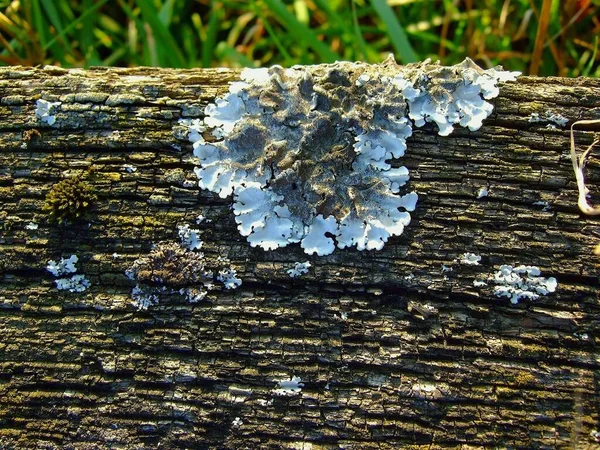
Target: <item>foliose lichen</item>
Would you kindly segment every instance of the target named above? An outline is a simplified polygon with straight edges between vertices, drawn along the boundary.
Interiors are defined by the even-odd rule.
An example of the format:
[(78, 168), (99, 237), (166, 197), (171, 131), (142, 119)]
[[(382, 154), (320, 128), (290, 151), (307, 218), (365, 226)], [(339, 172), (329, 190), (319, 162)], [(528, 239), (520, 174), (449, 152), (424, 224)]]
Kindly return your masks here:
[(91, 187), (79, 177), (71, 177), (54, 184), (46, 196), (42, 210), (48, 214), (51, 221), (55, 221), (61, 224), (67, 222), (71, 222), (83, 217), (89, 212), (97, 198)]
[(242, 281), (237, 275), (237, 271), (232, 268), (227, 268), (219, 271), (217, 278), (218, 281), (222, 282), (226, 289), (235, 289), (241, 285)]
[(53, 114), (54, 110), (61, 105), (60, 101), (55, 102), (51, 102), (44, 99), (38, 99), (36, 102), (35, 114), (41, 121), (46, 123), (51, 126), (55, 124), (56, 118)]
[[(486, 101), (498, 95), (498, 82), (515, 79), (516, 73), (493, 69), (483, 70), (469, 60), (450, 68), (426, 63), (398, 66), (392, 58), (379, 65), (340, 62), (330, 65), (244, 70), (241, 82), (232, 83), (228, 94), (206, 107), (204, 123), (186, 121), (199, 165), (195, 170), (201, 188), (210, 190), (223, 198), (233, 195), (233, 209), (240, 233), (253, 245), (269, 250), (298, 242), (307, 254), (327, 255), (336, 249), (355, 246), (359, 250), (380, 250), (391, 236), (400, 235), (409, 223), (417, 202), (417, 193), (405, 190), (409, 177), (408, 169), (396, 163), (406, 151), (406, 139), (412, 134), (413, 126), (421, 127), (428, 123), (436, 123), (441, 137), (450, 134), (456, 124), (476, 131), (492, 111), (492, 105)], [(202, 133), (209, 128), (214, 139), (207, 143)]]
[(77, 274), (66, 277), (64, 275), (74, 274), (77, 270), (76, 264), (79, 258), (75, 255), (71, 255), (68, 259), (62, 258), (58, 261), (48, 261), (46, 268), (54, 277), (58, 277), (54, 281), (58, 290), (67, 290), (73, 293), (80, 293), (85, 291), (91, 285), (89, 280), (82, 274)]
[(304, 262), (295, 262), (293, 268), (289, 269), (286, 271), (291, 278), (296, 278), (301, 276), (304, 274), (308, 273), (310, 266), (311, 268), (311, 264), (308, 260)]
[(203, 245), (199, 230), (193, 229), (186, 225), (177, 226), (179, 242), (160, 242), (154, 245), (150, 252), (134, 261), (132, 265), (125, 271), (126, 277), (137, 282), (131, 293), (132, 303), (138, 310), (145, 310), (154, 305), (158, 304), (161, 296), (165, 294), (181, 294), (189, 303), (195, 303), (204, 299), (209, 291), (216, 289), (215, 279), (223, 284), (224, 289), (235, 289), (242, 284), (242, 280), (236, 276), (238, 272), (230, 266), (230, 261), (226, 258), (219, 257), (216, 263), (210, 268), (204, 253), (199, 251)]
[(277, 381), (277, 386), (272, 391), (273, 395), (278, 396), (284, 397), (288, 397), (295, 396), (300, 394), (305, 384), (302, 382), (300, 377), (296, 376), (293, 376), (288, 379), (285, 379)]
[(494, 288), (495, 295), (499, 297), (506, 297), (510, 298), (511, 303), (516, 304), (520, 299), (537, 300), (542, 295), (547, 295), (554, 292), (558, 285), (556, 278), (553, 277), (547, 278), (541, 276), (541, 272), (538, 267), (521, 265), (516, 267), (509, 265), (502, 265), (494, 275), (493, 280), (496, 285)]
[(193, 252), (177, 243), (160, 242), (154, 246), (150, 253), (137, 259), (127, 271), (128, 277), (142, 283), (152, 285), (168, 285), (172, 287), (184, 287), (200, 283), (211, 283), (213, 279), (213, 273), (205, 268), (204, 254), (200, 252)]
[(459, 262), (462, 264), (469, 265), (479, 265), (480, 262), (482, 258), (481, 256), (476, 254), (467, 252), (463, 254), (460, 258)]

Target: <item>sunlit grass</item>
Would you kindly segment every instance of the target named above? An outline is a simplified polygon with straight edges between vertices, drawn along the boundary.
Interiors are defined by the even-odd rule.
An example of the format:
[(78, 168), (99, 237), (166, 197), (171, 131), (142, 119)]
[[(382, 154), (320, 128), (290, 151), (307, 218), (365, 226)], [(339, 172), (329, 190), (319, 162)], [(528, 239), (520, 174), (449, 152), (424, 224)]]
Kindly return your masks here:
[(226, 67), (307, 64), (345, 60), (381, 61), (392, 52), (403, 63), (429, 58), (441, 60), (445, 64), (453, 64), (469, 56), (485, 67), (500, 64), (508, 69), (545, 75), (600, 76), (600, 56), (598, 50), (600, 30), (600, 0), (403, 0), (36, 0), (0, 0), (0, 63), (29, 65), (52, 64), (68, 67), (86, 67), (96, 65), (128, 66), (197, 67), (221, 66)]

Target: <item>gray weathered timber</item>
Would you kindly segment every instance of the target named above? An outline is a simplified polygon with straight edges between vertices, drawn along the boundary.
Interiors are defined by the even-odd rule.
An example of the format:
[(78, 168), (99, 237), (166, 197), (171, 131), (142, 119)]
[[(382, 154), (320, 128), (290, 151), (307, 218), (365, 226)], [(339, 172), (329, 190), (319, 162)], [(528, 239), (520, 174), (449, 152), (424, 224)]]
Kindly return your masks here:
[[(421, 196), (409, 228), (378, 252), (338, 250), (328, 257), (307, 257), (297, 245), (269, 252), (250, 247), (236, 229), (229, 203), (184, 182), (194, 179), (191, 146), (176, 125), (180, 117), (201, 117), (204, 106), (224, 91), (239, 72), (227, 70), (106, 69), (81, 70), (2, 68), (0, 80), (0, 448), (124, 448), (297, 448), (504, 448), (598, 448), (593, 432), (600, 429), (600, 342), (599, 257), (591, 254), (600, 237), (599, 220), (581, 215), (576, 207), (576, 188), (568, 153), (568, 130), (529, 122), (530, 113), (558, 112), (570, 120), (600, 118), (600, 80), (521, 77), (517, 83), (503, 84), (492, 115), (477, 133), (458, 128), (450, 137), (439, 137), (432, 126), (415, 131), (403, 163), (411, 170), (411, 185)], [(199, 213), (213, 221), (200, 223), (206, 257), (228, 256), (244, 282), (236, 291), (212, 291), (206, 299), (193, 305), (172, 294), (146, 311), (137, 311), (129, 295), (135, 283), (123, 274), (133, 261), (149, 252), (153, 243), (177, 240), (177, 225), (192, 224)], [(543, 276), (558, 278), (556, 293), (514, 305), (493, 295), (492, 284), (476, 288), (472, 281), (486, 279), (502, 264), (539, 266)], [(64, 227), (53, 224), (42, 210), (45, 195), (59, 179), (80, 174), (95, 190), (98, 201), (88, 220)], [(78, 254), (78, 268), (93, 284), (84, 294), (58, 291), (45, 267), (49, 259)], [(37, 98), (62, 102), (54, 127), (41, 122), (34, 113)], [(277, 381), (298, 375), (306, 385), (298, 396), (274, 397)], [(313, 264), (308, 274), (292, 280), (284, 270), (305, 259)], [(587, 169), (588, 183), (598, 186), (600, 170), (592, 159)], [(480, 266), (459, 263), (464, 252), (482, 255)], [(575, 132), (581, 148), (593, 141), (593, 130)], [(482, 186), (490, 195), (478, 199)], [(136, 166), (130, 174), (123, 165)]]

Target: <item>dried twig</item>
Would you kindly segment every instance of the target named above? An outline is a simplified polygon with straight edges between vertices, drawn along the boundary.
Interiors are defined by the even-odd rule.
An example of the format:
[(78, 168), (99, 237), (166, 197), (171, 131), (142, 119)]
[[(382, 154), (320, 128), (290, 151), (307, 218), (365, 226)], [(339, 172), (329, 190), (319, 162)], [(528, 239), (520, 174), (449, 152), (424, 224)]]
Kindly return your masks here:
[(595, 140), (578, 159), (575, 147), (574, 132), (574, 127), (577, 125), (587, 125), (600, 124), (600, 120), (582, 120), (574, 122), (571, 126), (570, 139), (570, 145), (571, 157), (577, 183), (578, 191), (578, 206), (583, 213), (589, 215), (600, 215), (600, 208), (595, 208), (588, 203), (587, 198), (587, 189), (585, 185), (585, 180), (583, 172), (583, 168), (585, 167), (586, 159), (593, 146), (598, 143), (600, 139)]
[[(577, 183), (578, 191), (578, 206), (583, 213), (589, 215), (600, 215), (600, 208), (595, 208), (588, 203), (587, 198), (587, 189), (585, 185), (585, 180), (583, 172), (588, 154), (595, 145), (600, 142), (600, 139), (596, 139), (584, 152), (578, 160), (577, 156), (574, 138), (574, 130), (575, 125), (587, 125), (600, 124), (600, 120), (582, 120), (573, 123), (571, 126), (570, 139), (570, 145), (571, 157)], [(600, 255), (600, 243), (593, 250), (593, 254)]]

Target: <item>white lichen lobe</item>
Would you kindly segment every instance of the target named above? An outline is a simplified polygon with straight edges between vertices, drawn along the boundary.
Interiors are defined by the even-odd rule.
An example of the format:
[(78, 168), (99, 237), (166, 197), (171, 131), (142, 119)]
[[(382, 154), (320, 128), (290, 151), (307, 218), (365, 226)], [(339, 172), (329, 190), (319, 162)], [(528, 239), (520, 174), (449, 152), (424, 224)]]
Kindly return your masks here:
[[(492, 105), (486, 101), (498, 95), (498, 82), (515, 80), (516, 73), (493, 69), (483, 70), (469, 60), (453, 67), (444, 67), (427, 62), (400, 67), (390, 58), (380, 65), (339, 62), (331, 65), (244, 70), (241, 82), (232, 83), (227, 94), (206, 107), (204, 122), (184, 121), (199, 164), (195, 171), (201, 188), (210, 190), (223, 198), (233, 195), (233, 210), (239, 231), (252, 245), (271, 250), (298, 242), (307, 254), (328, 255), (338, 248), (355, 247), (359, 250), (381, 250), (390, 237), (401, 235), (410, 220), (418, 199), (417, 193), (406, 191), (410, 171), (397, 163), (406, 151), (406, 140), (412, 133), (413, 127), (435, 122), (442, 137), (450, 134), (456, 124), (476, 131), (492, 111)], [(212, 142), (205, 141), (204, 128), (213, 136)]]
[(53, 113), (61, 104), (61, 102), (52, 102), (42, 99), (38, 99), (36, 102), (35, 114), (41, 121), (46, 123), (51, 126), (55, 124), (56, 118)]
[(548, 122), (547, 127), (554, 128), (557, 126), (563, 127), (566, 126), (569, 120), (560, 114), (551, 112), (552, 111), (547, 111), (542, 114), (536, 113), (531, 113), (529, 119), (530, 123)]
[(75, 265), (78, 261), (78, 257), (75, 255), (71, 255), (68, 259), (62, 258), (58, 261), (50, 260), (47, 265), (46, 268), (52, 275), (56, 277), (71, 273), (75, 273), (77, 270)]
[(200, 237), (200, 230), (190, 228), (188, 224), (184, 225), (178, 226), (178, 235), (181, 241), (181, 245), (189, 250), (198, 250), (202, 248), (203, 243)]
[[(54, 279), (57, 290), (67, 290), (73, 293), (79, 293), (83, 292), (90, 287), (90, 281), (83, 275), (74, 273), (77, 272), (76, 263), (78, 262), (78, 258), (76, 255), (72, 255), (68, 258), (62, 258), (58, 261), (51, 260), (47, 264), (46, 269), (55, 277), (62, 277)], [(71, 277), (64, 277), (64, 275), (75, 274), (70, 276)]]
[(462, 255), (460, 259), (460, 263), (462, 264), (471, 265), (479, 265), (479, 264), (481, 260), (481, 256), (473, 253), (469, 253), (467, 252)]
[(273, 389), (272, 393), (277, 396), (294, 396), (300, 394), (303, 387), (304, 387), (304, 383), (301, 382), (301, 378), (297, 376), (293, 376), (289, 379), (281, 380), (277, 382), (277, 388)]
[(494, 275), (493, 280), (496, 285), (494, 289), (495, 295), (499, 297), (506, 297), (510, 298), (511, 303), (516, 304), (521, 299), (537, 300), (540, 295), (547, 295), (556, 291), (557, 285), (557, 279), (553, 277), (547, 278), (541, 276), (541, 272), (538, 267), (521, 265), (516, 267), (509, 265), (502, 265)]
[(217, 277), (217, 280), (223, 283), (224, 287), (227, 289), (236, 289), (241, 286), (242, 282), (241, 278), (237, 277), (237, 271), (232, 268), (227, 268), (220, 271)]
[(293, 268), (287, 270), (288, 275), (292, 278), (296, 278), (301, 276), (304, 274), (308, 273), (309, 268), (311, 267), (311, 263), (308, 261), (304, 261), (306, 262), (295, 262)]

